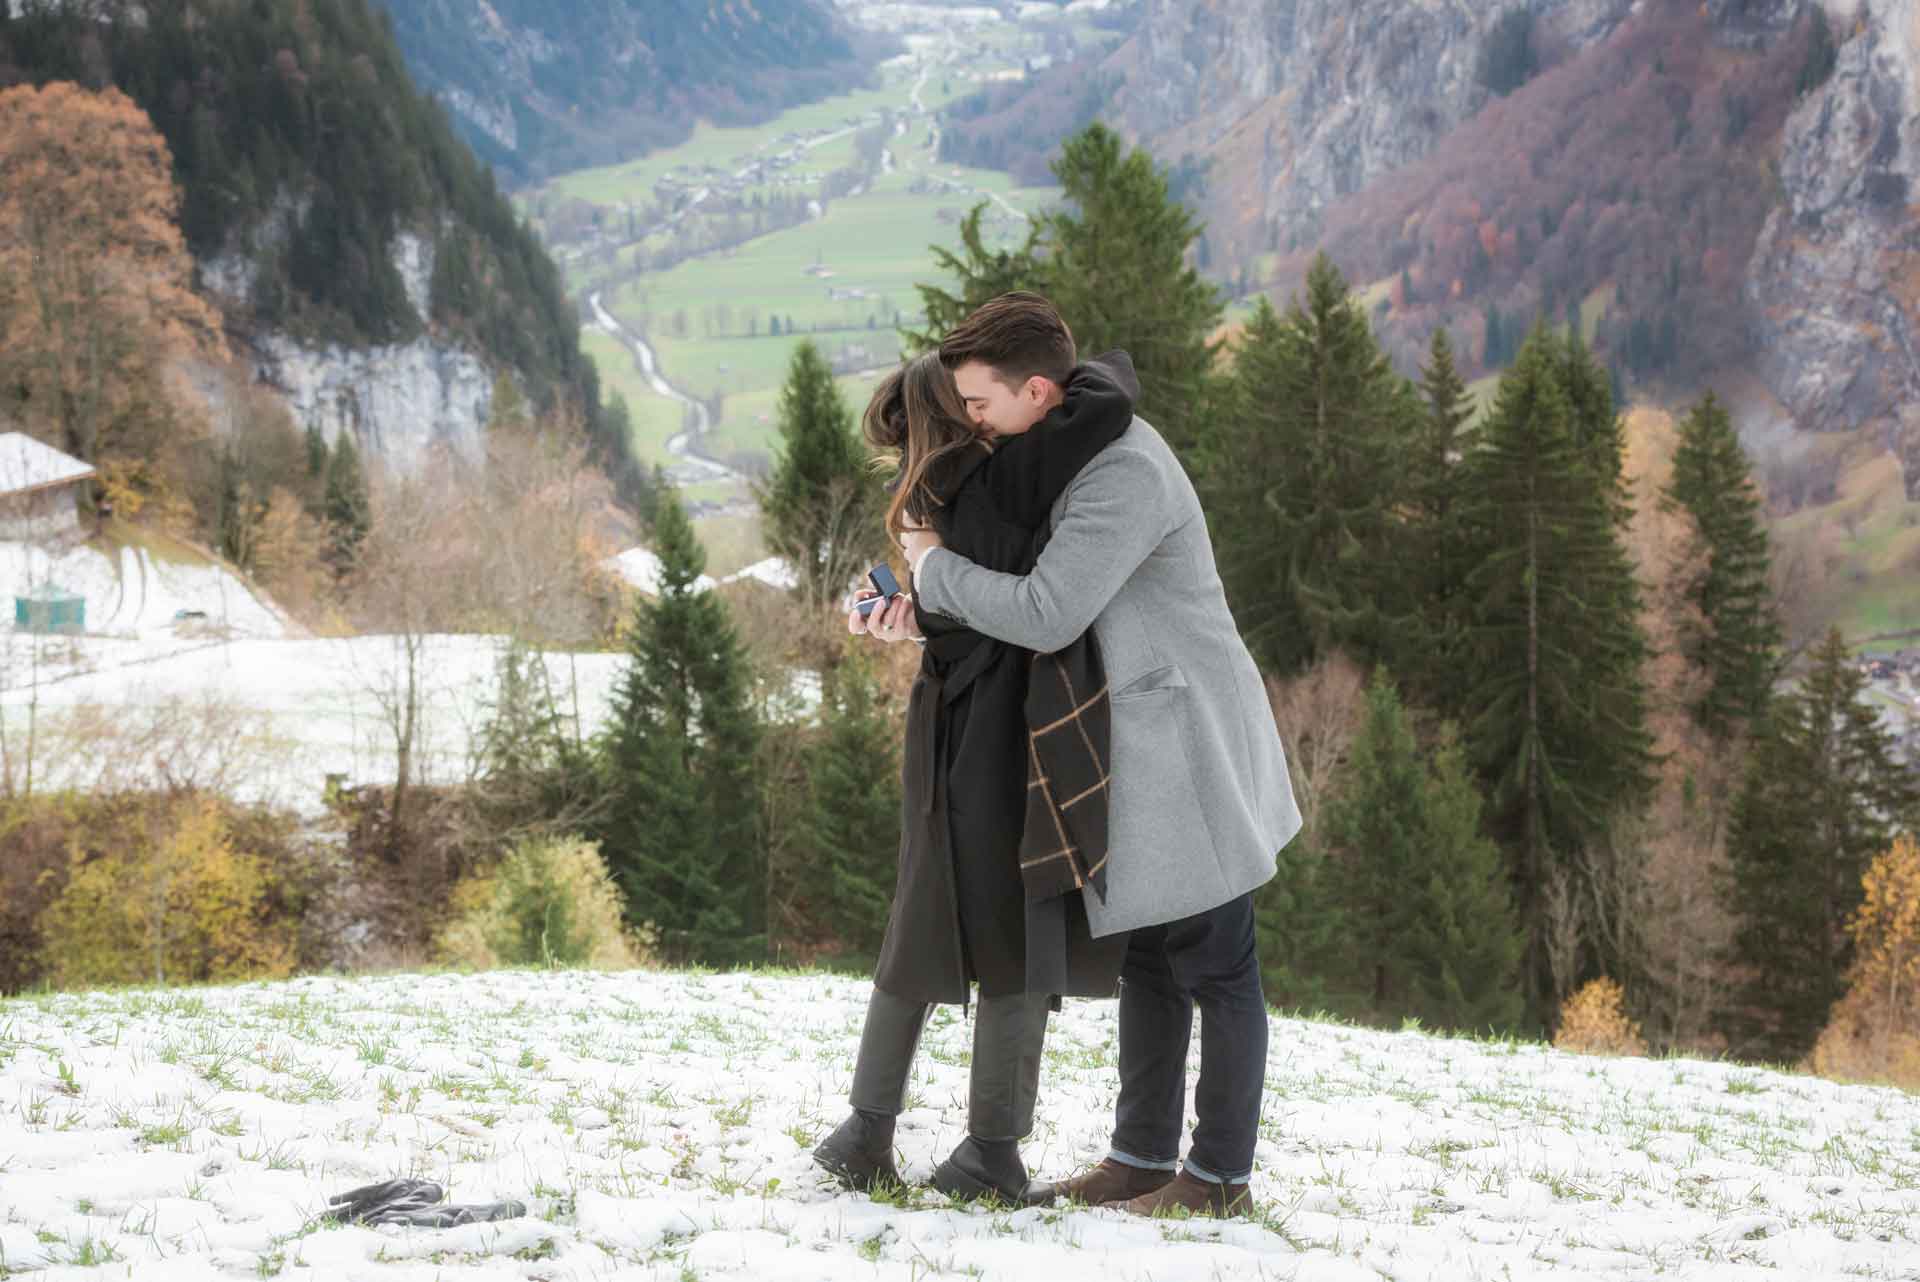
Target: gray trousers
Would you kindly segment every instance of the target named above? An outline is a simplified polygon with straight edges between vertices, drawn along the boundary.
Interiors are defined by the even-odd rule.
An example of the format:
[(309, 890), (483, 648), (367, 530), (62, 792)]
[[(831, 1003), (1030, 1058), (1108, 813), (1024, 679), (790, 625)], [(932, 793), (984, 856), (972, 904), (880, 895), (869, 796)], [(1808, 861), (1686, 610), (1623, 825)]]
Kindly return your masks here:
[[(1032, 1129), (1046, 1025), (1052, 999), (1049, 995), (1018, 994), (1000, 997), (980, 997), (976, 1003), (969, 1101), (968, 1134), (980, 1140), (1019, 1140)], [(872, 991), (856, 1063), (850, 1101), (856, 1109), (895, 1116), (904, 1109), (907, 1084), (917, 1046), (933, 1006), (900, 998), (876, 988)]]

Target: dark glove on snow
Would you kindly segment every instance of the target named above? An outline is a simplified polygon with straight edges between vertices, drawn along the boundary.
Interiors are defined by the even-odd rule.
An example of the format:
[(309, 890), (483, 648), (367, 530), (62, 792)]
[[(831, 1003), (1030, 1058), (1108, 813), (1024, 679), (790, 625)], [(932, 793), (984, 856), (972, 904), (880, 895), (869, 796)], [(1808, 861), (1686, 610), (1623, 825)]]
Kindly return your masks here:
[(398, 1224), (423, 1227), (449, 1227), (517, 1218), (527, 1215), (525, 1204), (513, 1200), (484, 1204), (439, 1204), (445, 1192), (438, 1184), (423, 1180), (398, 1179), (364, 1186), (329, 1198), (330, 1215), (340, 1221), (367, 1225)]
[(414, 1226), (443, 1228), (524, 1217), (528, 1212), (521, 1202), (510, 1200), (487, 1204), (452, 1204), (416, 1209), (394, 1208), (382, 1209), (365, 1222), (369, 1224), (401, 1224)]
[(405, 1213), (432, 1207), (445, 1196), (442, 1186), (432, 1182), (410, 1179), (397, 1179), (359, 1187), (329, 1198), (330, 1216), (343, 1222), (369, 1224), (382, 1222), (387, 1213)]

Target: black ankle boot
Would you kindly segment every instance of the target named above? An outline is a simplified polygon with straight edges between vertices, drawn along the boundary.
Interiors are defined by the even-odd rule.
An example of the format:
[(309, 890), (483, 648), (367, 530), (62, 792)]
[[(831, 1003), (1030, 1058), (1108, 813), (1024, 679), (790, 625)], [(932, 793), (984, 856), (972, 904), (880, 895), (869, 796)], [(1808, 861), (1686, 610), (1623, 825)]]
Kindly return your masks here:
[(1038, 1205), (1015, 1140), (983, 1141), (970, 1135), (935, 1169), (932, 1179), (933, 1187), (948, 1195), (970, 1200), (991, 1197), (1012, 1206)]
[(854, 1191), (868, 1192), (880, 1184), (902, 1185), (902, 1181), (894, 1162), (892, 1148), (895, 1119), (889, 1115), (863, 1112), (856, 1110), (831, 1134), (818, 1145), (812, 1155), (815, 1163), (833, 1176), (842, 1186)]

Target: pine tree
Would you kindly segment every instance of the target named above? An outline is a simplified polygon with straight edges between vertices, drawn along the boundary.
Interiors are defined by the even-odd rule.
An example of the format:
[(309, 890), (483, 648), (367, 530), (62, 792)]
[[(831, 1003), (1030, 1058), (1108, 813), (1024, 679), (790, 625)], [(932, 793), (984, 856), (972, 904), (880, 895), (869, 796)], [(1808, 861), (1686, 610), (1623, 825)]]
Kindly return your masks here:
[(1684, 509), (1693, 522), (1699, 570), (1684, 591), (1697, 610), (1697, 622), (1682, 638), (1683, 654), (1708, 675), (1708, 686), (1692, 710), (1696, 723), (1720, 738), (1760, 717), (1766, 709), (1779, 663), (1780, 629), (1772, 606), (1768, 544), (1749, 464), (1727, 412), (1711, 391), (1682, 419), (1672, 478), (1661, 499), (1666, 507)]
[(884, 710), (872, 659), (857, 650), (832, 669), (825, 682), (818, 737), (807, 756), (809, 796), (798, 855), (803, 866), (824, 877), (828, 903), (827, 917), (850, 952), (869, 957), (877, 956), (888, 919), (900, 845), (901, 791), (898, 724)]
[(516, 637), (509, 637), (497, 660), (495, 693), (476, 740), (476, 786), (469, 790), (469, 801), (489, 831), (511, 840), (531, 836), (557, 836), (580, 830), (602, 801), (587, 751), (561, 707), (542, 656)]
[(351, 428), (342, 428), (328, 465), (323, 508), (323, 514), (329, 526), (332, 558), (338, 571), (350, 567), (370, 527), (371, 519), (368, 489)]
[(1353, 744), (1341, 785), (1326, 810), (1320, 830), (1334, 868), (1327, 893), (1344, 925), (1345, 953), (1362, 961), (1344, 982), (1374, 1018), (1396, 1019), (1411, 1015), (1447, 1028), (1509, 1026), (1519, 1015), (1518, 964), (1522, 947), (1499, 850), (1477, 830), (1481, 803), (1449, 731), (1437, 755), (1421, 749), (1395, 687), (1381, 669), (1367, 689), (1367, 718)]
[(953, 289), (919, 284), (927, 328), (905, 336), (911, 348), (924, 351), (980, 304), (1012, 289), (1034, 290), (1049, 298), (1064, 317), (1083, 357), (1117, 347), (1130, 352), (1143, 389), (1137, 408), (1182, 454), (1192, 454), (1210, 417), (1203, 412), (1216, 348), (1210, 337), (1222, 314), (1218, 292), (1186, 260), (1203, 229), (1170, 193), (1167, 179), (1144, 150), (1129, 150), (1111, 129), (1097, 121), (1066, 140), (1052, 168), (1064, 188), (1063, 208), (1034, 220), (1023, 243), (1013, 249), (988, 249), (980, 228), (987, 202), (975, 206), (962, 223), (960, 252), (935, 248), (936, 264), (956, 279)]
[(1340, 984), (1374, 1018), (1396, 1018), (1404, 1013), (1411, 979), (1400, 949), (1421, 909), (1415, 890), (1424, 884), (1425, 767), (1397, 693), (1382, 669), (1377, 669), (1368, 689), (1366, 715), (1348, 753), (1344, 771), (1319, 820), (1319, 833), (1331, 866), (1331, 895), (1344, 919), (1348, 970)]
[(811, 606), (822, 606), (846, 592), (849, 581), (886, 552), (888, 541), (881, 522), (884, 495), (866, 462), (867, 457), (828, 364), (812, 340), (802, 340), (794, 349), (776, 410), (781, 444), (768, 481), (757, 489), (767, 546), (793, 566), (802, 598)]
[(1329, 980), (1346, 966), (1345, 920), (1331, 898), (1330, 887), (1336, 873), (1328, 867), (1324, 854), (1298, 837), (1277, 853), (1276, 875), (1255, 892), (1256, 947), (1259, 954), (1263, 992), (1268, 1003), (1281, 1010), (1308, 1013), (1331, 1011), (1338, 1005)]
[(1395, 373), (1336, 268), (1322, 255), (1309, 270), (1306, 299), (1293, 301), (1283, 319), (1262, 299), (1242, 336), (1198, 460), (1228, 596), (1251, 646), (1268, 670), (1283, 676), (1297, 673), (1330, 648), (1344, 649), (1363, 662), (1400, 655), (1414, 647), (1415, 580), (1398, 561), (1404, 529), (1401, 511), (1409, 480), (1407, 457), (1418, 431), (1419, 408), (1410, 385)]
[(1853, 950), (1846, 924), (1861, 900), (1861, 879), (1875, 856), (1888, 847), (1896, 830), (1920, 822), (1920, 781), (1899, 761), (1874, 709), (1861, 699), (1865, 684), (1836, 628), (1811, 655), (1811, 667), (1799, 689), (1775, 696), (1755, 732), (1743, 783), (1729, 822), (1727, 904), (1738, 920), (1733, 957), (1751, 976), (1741, 1007), (1730, 1012), (1724, 1024), (1738, 1054), (1795, 1060), (1811, 1047), (1843, 989)]
[(1592, 467), (1593, 449), (1576, 435), (1573, 411), (1559, 377), (1565, 358), (1545, 329), (1535, 329), (1503, 378), (1460, 489), (1462, 528), (1473, 566), (1464, 584), (1476, 607), (1462, 647), (1461, 712), (1471, 759), (1490, 794), (1490, 828), (1509, 856), (1528, 943), (1526, 978), (1530, 1018), (1544, 1020), (1552, 997), (1545, 950), (1543, 889), (1557, 859), (1596, 845), (1619, 813), (1643, 801), (1651, 789), (1651, 740), (1647, 731), (1641, 666), (1646, 652), (1631, 564), (1619, 538), (1617, 489)]
[(1612, 489), (1616, 521), (1623, 529), (1631, 520), (1630, 497), (1624, 473), (1625, 449), (1624, 429), (1615, 408), (1609, 379), (1574, 329), (1564, 339), (1550, 333), (1542, 336), (1557, 349), (1560, 382), (1569, 403), (1571, 430), (1596, 477)]
[(317, 423), (308, 423), (305, 434), (305, 443), (308, 478), (317, 486), (324, 486), (324, 481), (329, 469), (330, 453), (325, 437)]
[(598, 836), (610, 868), (625, 892), (630, 917), (659, 930), (664, 950), (678, 958), (725, 964), (765, 952), (764, 868), (756, 830), (754, 760), (758, 729), (750, 706), (745, 660), (725, 605), (711, 590), (698, 584), (706, 560), (676, 493), (662, 495), (655, 523), (655, 551), (662, 564), (658, 599), (637, 598), (628, 639), (628, 662), (616, 689), (600, 753), (608, 803)]
[(1427, 873), (1420, 895), (1422, 907), (1401, 947), (1413, 977), (1416, 1013), (1431, 1025), (1462, 1030), (1500, 1030), (1516, 1026), (1524, 1010), (1519, 971), (1525, 943), (1514, 909), (1505, 861), (1499, 849), (1479, 831), (1483, 803), (1460, 748), (1449, 733), (1433, 756), (1426, 797)]
[(1200, 411), (1217, 346), (1210, 339), (1222, 316), (1218, 291), (1189, 264), (1186, 255), (1203, 230), (1184, 205), (1170, 196), (1167, 179), (1144, 149), (1125, 150), (1120, 136), (1097, 120), (1064, 142), (1052, 169), (1063, 187), (1063, 205), (1040, 218), (1040, 241), (1045, 249), (1042, 289), (1064, 316), (1083, 356), (1123, 347), (1131, 355), (1143, 389), (1136, 408), (1180, 451), (1191, 450), (1201, 429)]
[(1024, 243), (1014, 250), (991, 250), (986, 247), (981, 223), (992, 202), (984, 200), (974, 205), (960, 223), (961, 246), (959, 253), (940, 247), (933, 247), (935, 267), (957, 279), (957, 288), (951, 292), (934, 285), (916, 284), (915, 288), (921, 296), (926, 329), (905, 334), (908, 349), (918, 353), (937, 346), (941, 337), (982, 304), (999, 295), (1016, 290), (1044, 290), (1045, 286), (1036, 252), (1040, 232), (1039, 225), (1030, 222)]
[(1457, 511), (1464, 459), (1474, 446), (1469, 427), (1473, 412), (1473, 400), (1456, 368), (1450, 333), (1442, 326), (1434, 331), (1420, 382), (1422, 406), (1408, 461), (1406, 565), (1421, 616), (1416, 653), (1405, 654), (1399, 667), (1427, 703), (1440, 706), (1455, 678), (1454, 660), (1469, 609), (1462, 584), (1467, 570)]

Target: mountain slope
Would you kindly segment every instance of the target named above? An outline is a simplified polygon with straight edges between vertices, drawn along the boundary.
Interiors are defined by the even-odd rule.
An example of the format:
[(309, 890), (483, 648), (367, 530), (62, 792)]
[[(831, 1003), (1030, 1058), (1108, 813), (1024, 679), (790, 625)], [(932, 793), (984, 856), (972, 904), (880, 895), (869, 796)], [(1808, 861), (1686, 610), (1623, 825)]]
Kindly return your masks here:
[[(1526, 325), (1575, 313), (1605, 357), (1655, 396), (1681, 401), (1709, 379), (1729, 386), (1763, 380), (1742, 402), (1744, 431), (1774, 441), (1782, 428), (1862, 434), (1899, 459), (1909, 499), (1920, 494), (1920, 210), (1911, 193), (1920, 169), (1920, 2), (1881, 0), (1831, 10), (1820, 0), (1437, 0), (1412, 6), (1391, 0), (1147, 0), (1134, 35), (1081, 80), (1102, 87), (1102, 114), (1166, 166), (1206, 227), (1200, 261), (1214, 276), (1287, 296), (1316, 251), (1326, 249), (1379, 309), (1378, 322), (1402, 367), (1413, 368), (1434, 324), (1447, 323), (1481, 372), (1503, 364)], [(1031, 132), (1065, 90), (1040, 78), (1019, 102), (996, 102), (1005, 137), (1030, 152), (1058, 145)], [(1034, 160), (966, 123), (973, 155), (1018, 169)]]
[(169, 144), (182, 197), (182, 224), (206, 285), (227, 304), (230, 326), (256, 350), (265, 375), (291, 389), (300, 415), (333, 431), (351, 427), (376, 447), (403, 456), (433, 434), (476, 440), (495, 372), (510, 369), (541, 408), (565, 400), (581, 407), (609, 465), (632, 492), (640, 483), (621, 432), (603, 429), (595, 371), (578, 349), (578, 321), (551, 260), (437, 106), (417, 91), (386, 23), (365, 0), (102, 0), (84, 7), (43, 0), (0, 5), (0, 84), (73, 80), (89, 87), (118, 86), (146, 111)]
[(448, 104), (469, 142), (507, 176), (520, 181), (622, 159), (683, 140), (698, 117), (732, 125), (764, 119), (779, 110), (863, 83), (878, 46), (840, 21), (825, 0), (758, 0), (753, 4), (687, 0), (385, 0), (396, 37), (422, 85)]

